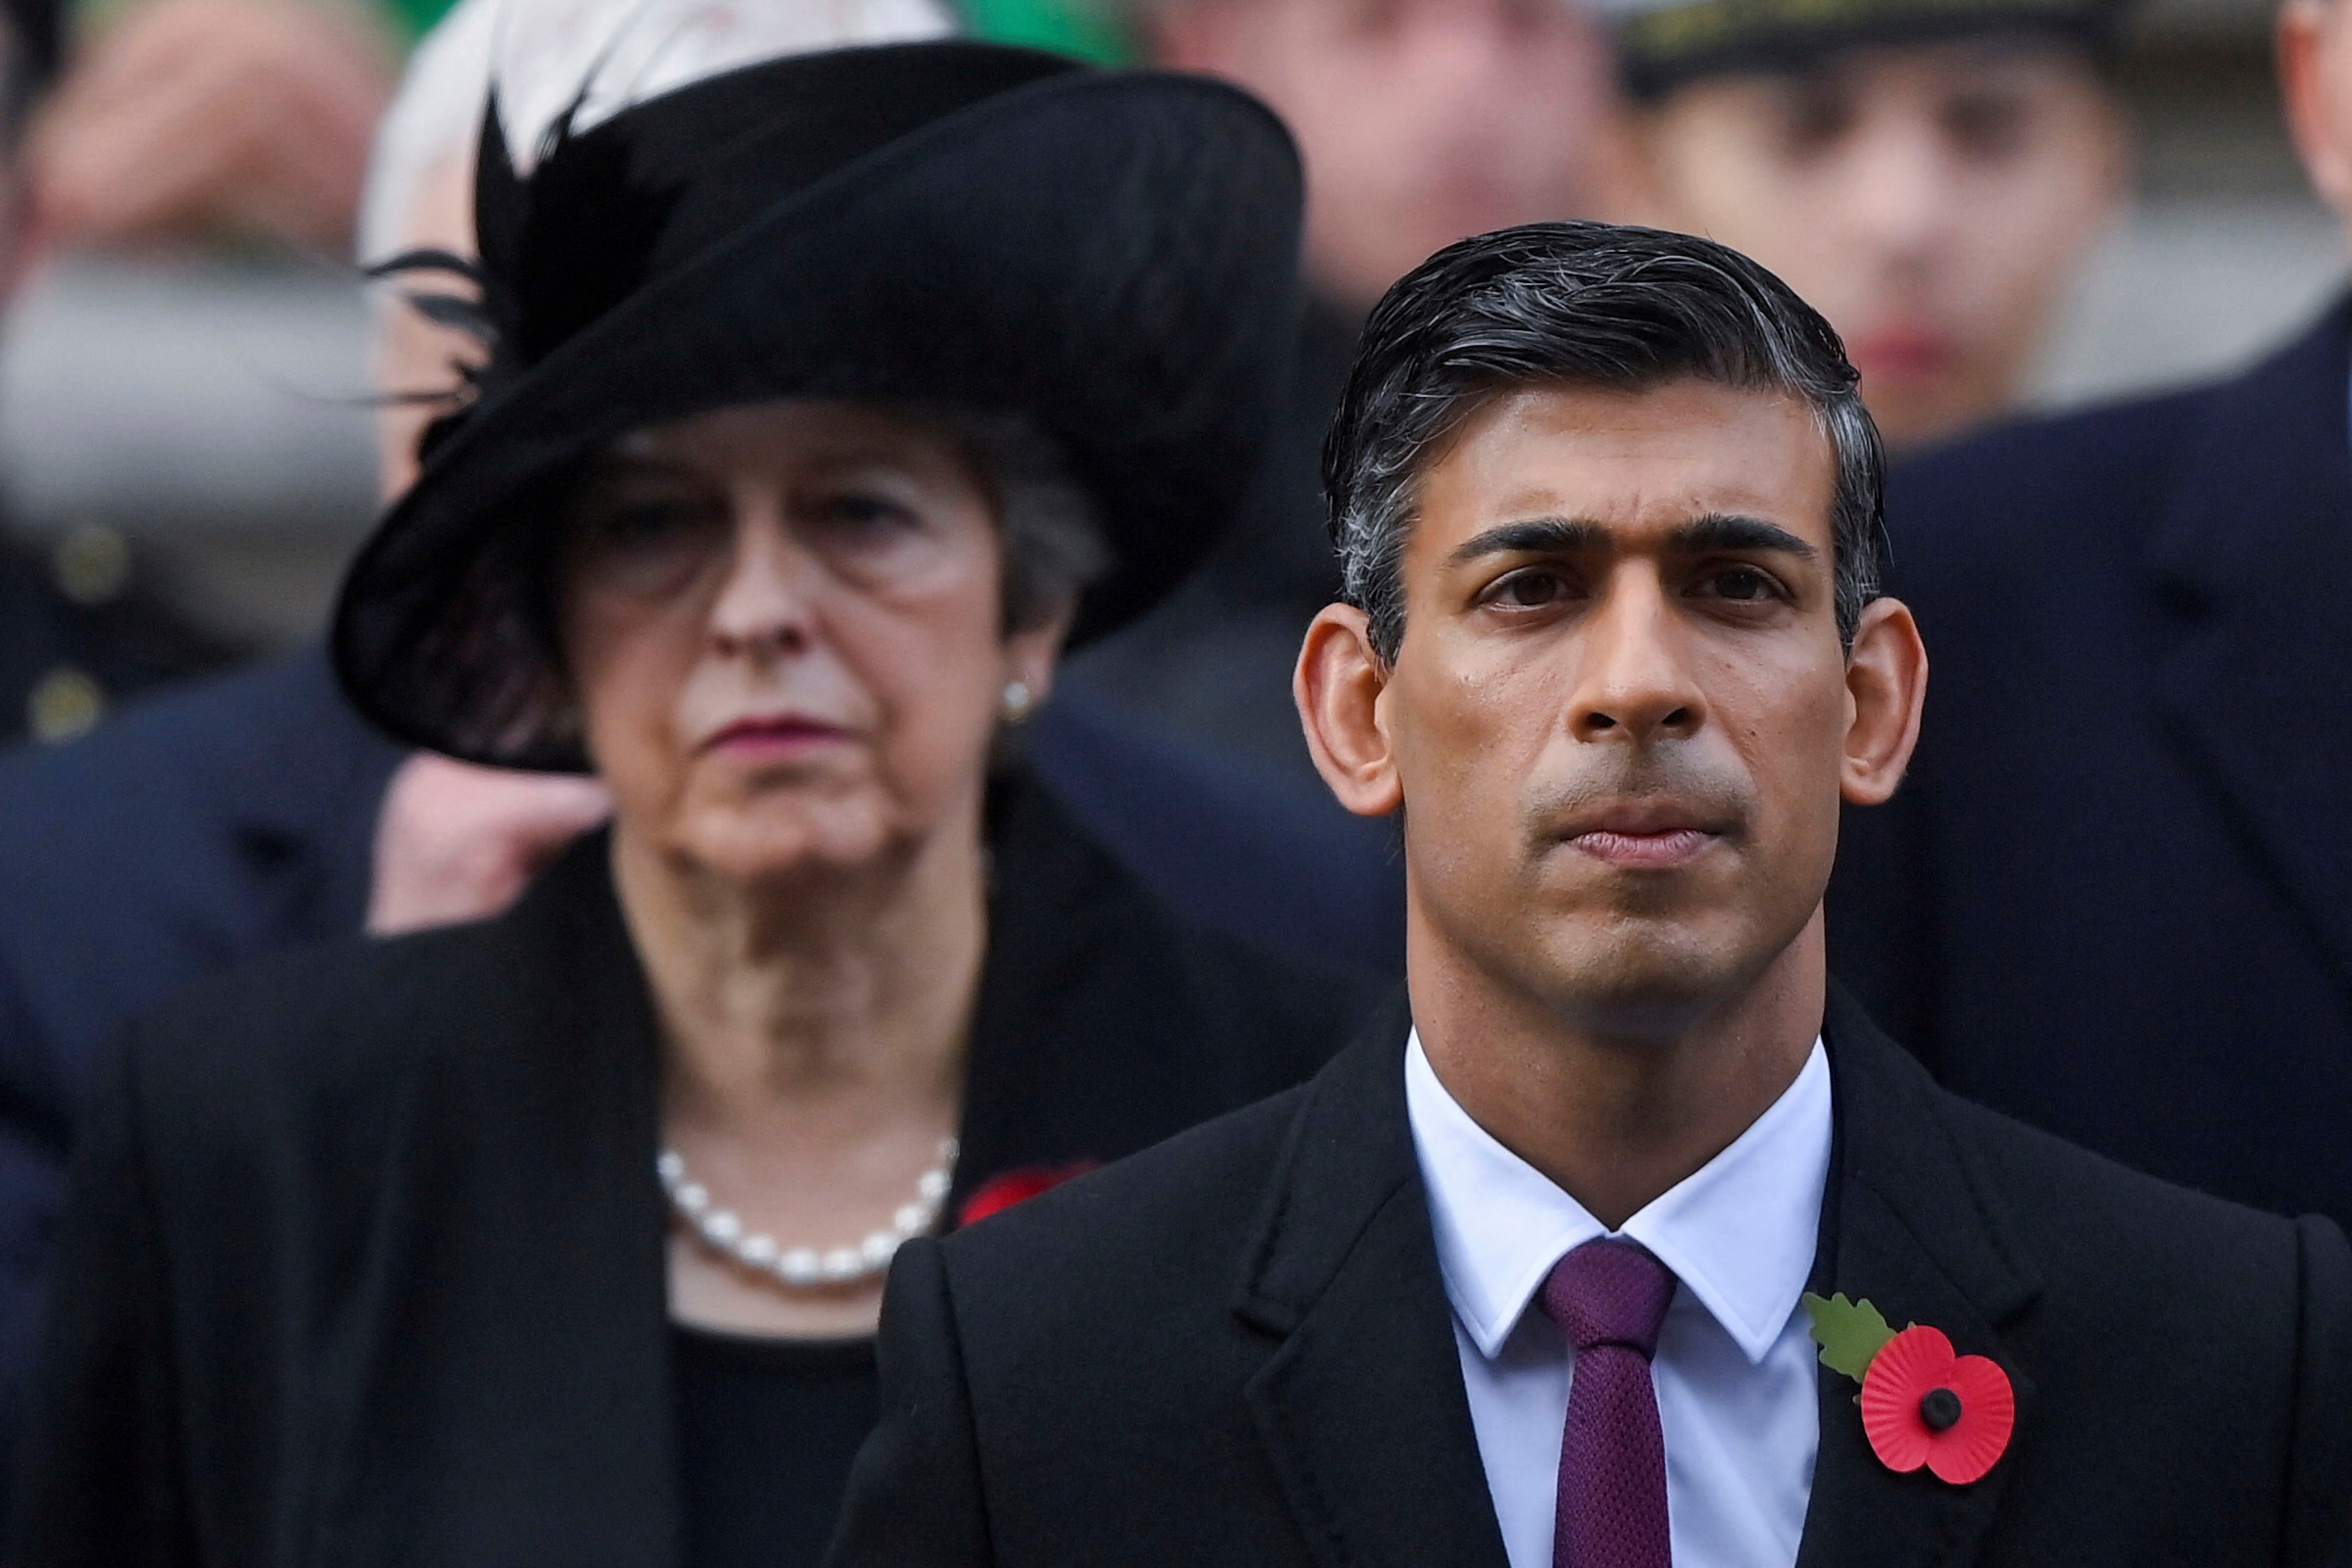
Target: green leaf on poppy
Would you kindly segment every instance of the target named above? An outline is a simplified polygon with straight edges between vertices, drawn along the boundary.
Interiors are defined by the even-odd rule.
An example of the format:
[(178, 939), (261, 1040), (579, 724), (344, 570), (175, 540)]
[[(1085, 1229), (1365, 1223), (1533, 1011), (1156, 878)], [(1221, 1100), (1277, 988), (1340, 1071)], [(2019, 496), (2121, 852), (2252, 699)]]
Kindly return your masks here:
[(1811, 1335), (1819, 1346), (1822, 1363), (1860, 1383), (1881, 1349), (1895, 1336), (1877, 1307), (1865, 1300), (1851, 1300), (1842, 1292), (1826, 1299), (1809, 1291), (1800, 1299), (1811, 1319)]

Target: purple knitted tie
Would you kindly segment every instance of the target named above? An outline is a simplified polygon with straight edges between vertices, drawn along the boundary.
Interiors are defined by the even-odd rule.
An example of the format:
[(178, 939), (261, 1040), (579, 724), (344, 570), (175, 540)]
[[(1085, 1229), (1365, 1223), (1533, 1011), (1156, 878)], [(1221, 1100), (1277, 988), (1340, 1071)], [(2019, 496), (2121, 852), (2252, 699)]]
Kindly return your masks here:
[(1671, 1568), (1664, 1444), (1650, 1367), (1659, 1329), (1677, 1283), (1672, 1272), (1643, 1250), (1626, 1243), (1600, 1238), (1574, 1248), (1555, 1266), (1540, 1294), (1541, 1304), (1575, 1352), (1558, 1480), (1553, 1568)]

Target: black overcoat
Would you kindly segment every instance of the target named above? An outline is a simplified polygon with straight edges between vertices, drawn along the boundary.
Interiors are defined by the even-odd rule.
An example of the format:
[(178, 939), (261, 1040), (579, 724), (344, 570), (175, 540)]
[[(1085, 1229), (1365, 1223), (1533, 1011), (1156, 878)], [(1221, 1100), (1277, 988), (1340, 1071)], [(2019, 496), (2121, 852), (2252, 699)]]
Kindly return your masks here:
[(2284, 1214), (2321, 1211), (2352, 1226), (2352, 305), (2340, 306), (2278, 355), (2231, 382), (1993, 432), (1898, 468), (1888, 490), (1894, 591), (1916, 607), (1932, 666), (1926, 716), (1911, 777), (1888, 806), (1850, 812), (1828, 907), (1833, 963), (1866, 1005), (1955, 1090), (2165, 1178)]
[[(943, 1240), (916, 1242), (894, 1268), (882, 1316), (882, 1423), (859, 1457), (829, 1568), (1504, 1568), (1505, 1557), (1475, 1436), (1405, 1103), (1402, 1013), (1378, 1023), (1310, 1083)], [(2352, 1252), (2331, 1222), (2268, 1216), (2157, 1183), (1949, 1096), (1841, 996), (1825, 1024), (1836, 1128), (1812, 1288), (1872, 1300), (1893, 1323), (1939, 1327), (1960, 1352), (1996, 1359), (2015, 1386), (2018, 1422), (2005, 1458), (1972, 1486), (1887, 1469), (1870, 1450), (1849, 1380), (1821, 1373), (1819, 1451), (1798, 1568), (2229, 1568), (2341, 1562), (2352, 1505)]]
[[(656, 1181), (656, 1055), (647, 991), (612, 892), (605, 837), (576, 846), (508, 915), (478, 925), (282, 956), (205, 986), (137, 1027), (101, 1083), (79, 1142), (12, 1525), (16, 1562), (37, 1565), (373, 1568), (394, 1564), (659, 1568), (678, 1559), (679, 1526), (666, 1287), (669, 1218)], [(1307, 1077), (1362, 1017), (1366, 994), (1349, 980), (1308, 974), (1177, 924), (1035, 787), (1016, 780), (997, 805), (988, 951), (974, 1024), (954, 1207), (980, 1183), (1011, 1168), (1118, 1157)]]

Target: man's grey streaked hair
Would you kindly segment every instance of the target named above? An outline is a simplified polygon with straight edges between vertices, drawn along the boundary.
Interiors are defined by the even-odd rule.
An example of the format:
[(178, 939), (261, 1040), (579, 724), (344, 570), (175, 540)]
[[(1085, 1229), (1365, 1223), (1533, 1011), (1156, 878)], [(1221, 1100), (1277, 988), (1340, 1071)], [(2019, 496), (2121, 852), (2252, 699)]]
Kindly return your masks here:
[(1641, 391), (1683, 376), (1798, 396), (1813, 410), (1835, 456), (1832, 525), (1835, 614), (1841, 639), (1850, 647), (1864, 607), (1881, 593), (1887, 548), (1883, 521), (1884, 450), (1837, 333), (1786, 285), (1746, 257), (1705, 238), (1593, 222), (1528, 225), (1465, 240), (1438, 253), (1397, 283), (1372, 313), (1324, 452), (1324, 478), (1346, 600), (1366, 613), (1374, 653), (1393, 661), (1405, 631), (1401, 559), (1417, 514), (1419, 482), (1430, 462), (1470, 415), (1496, 396), (1523, 386), (1551, 384)]

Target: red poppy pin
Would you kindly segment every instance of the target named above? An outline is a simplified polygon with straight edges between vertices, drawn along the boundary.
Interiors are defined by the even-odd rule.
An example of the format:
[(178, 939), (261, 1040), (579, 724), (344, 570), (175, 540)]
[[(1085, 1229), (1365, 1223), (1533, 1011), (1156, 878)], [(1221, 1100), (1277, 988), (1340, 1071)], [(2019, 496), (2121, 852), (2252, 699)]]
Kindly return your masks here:
[(1891, 1469), (1907, 1473), (1924, 1467), (1948, 1484), (1963, 1485), (1980, 1479), (2007, 1449), (2015, 1421), (2015, 1394), (2006, 1372), (1986, 1356), (1957, 1354), (1947, 1335), (1935, 1328), (1916, 1324), (1896, 1333), (1869, 1300), (1808, 1293), (1801, 1297), (1823, 1364), (1859, 1382), (1861, 1418), (1874, 1454)]
[(1084, 1160), (1061, 1165), (1021, 1167), (1000, 1173), (978, 1187), (965, 1202), (958, 1215), (958, 1226), (968, 1226), (1006, 1209), (1097, 1167), (1095, 1161)]

